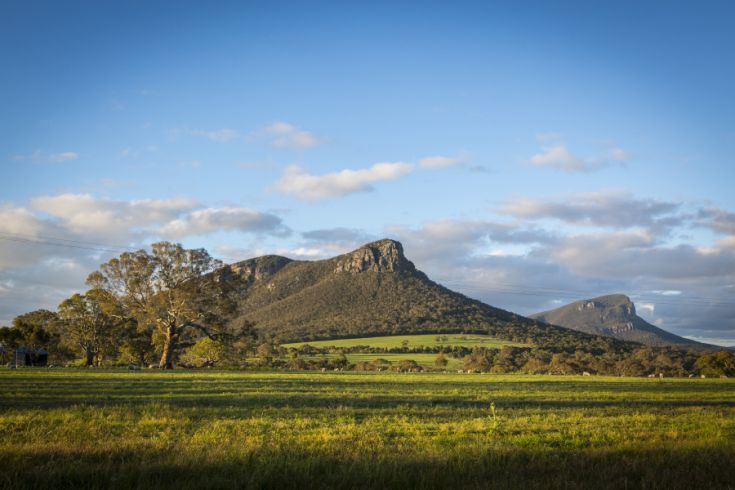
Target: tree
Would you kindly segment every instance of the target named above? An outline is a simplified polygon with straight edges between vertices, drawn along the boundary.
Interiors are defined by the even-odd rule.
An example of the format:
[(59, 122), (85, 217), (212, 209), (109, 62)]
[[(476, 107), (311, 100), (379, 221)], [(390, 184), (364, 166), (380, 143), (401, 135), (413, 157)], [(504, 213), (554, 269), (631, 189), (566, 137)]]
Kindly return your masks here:
[(408, 371), (418, 371), (422, 370), (421, 366), (414, 360), (408, 359), (403, 359), (399, 361), (398, 367), (401, 372)]
[(448, 361), (445, 357), (443, 353), (440, 352), (435, 359), (434, 363), (435, 367), (442, 369), (446, 367), (448, 363)]
[(204, 337), (187, 350), (184, 359), (192, 364), (200, 366), (214, 366), (223, 362), (226, 358), (226, 346), (221, 342), (208, 337)]
[(193, 330), (218, 341), (229, 334), (226, 324), (236, 307), (237, 301), (231, 282), (237, 280), (235, 276), (217, 272), (222, 266), (221, 262), (213, 258), (203, 249), (185, 249), (179, 244), (160, 242), (152, 245), (151, 254), (143, 250), (124, 253), (102, 265), (99, 270), (91, 274), (87, 281), (90, 285), (106, 292), (108, 300), (116, 303), (124, 314), (135, 320), (139, 329), (151, 328), (154, 341), (159, 346), (161, 355), (159, 365), (163, 369), (173, 369), (175, 351), (187, 340), (186, 335)]
[(14, 327), (8, 327), (2, 326), (0, 329), (0, 343), (8, 353), (15, 351), (19, 347), (23, 344), (23, 337), (22, 332), (18, 329)]
[(15, 350), (22, 344), (22, 335), (20, 331), (13, 327), (0, 326), (0, 362), (5, 363), (13, 359)]
[(265, 342), (258, 346), (256, 352), (257, 356), (261, 359), (261, 361), (265, 366), (271, 363), (274, 352), (273, 346), (269, 343)]
[(700, 356), (696, 362), (696, 366), (704, 375), (711, 376), (735, 376), (735, 353), (724, 351), (720, 351)]
[(143, 366), (151, 364), (156, 358), (155, 347), (152, 343), (152, 327), (143, 328), (139, 328), (137, 322), (132, 319), (124, 320), (119, 332), (119, 361), (130, 364), (137, 364)]
[(99, 355), (106, 350), (112, 350), (115, 343), (113, 332), (114, 328), (113, 320), (105, 314), (99, 300), (103, 292), (91, 290), (84, 294), (75, 294), (61, 303), (58, 308), (59, 322), (62, 333), (62, 342), (71, 348), (80, 350), (85, 359), (85, 366), (93, 366), (96, 359), (99, 364)]
[(349, 365), (349, 361), (343, 351), (338, 355), (338, 357), (333, 360), (332, 363), (335, 367), (341, 369), (345, 368)]
[(17, 329), (22, 342), (26, 347), (30, 347), (34, 349), (44, 347), (48, 348), (53, 339), (52, 333), (55, 325), (58, 320), (57, 314), (48, 310), (42, 309), (33, 311), (17, 316), (13, 321), (13, 328)]
[(472, 353), (464, 358), (464, 362), (463, 365), (466, 370), (485, 372), (491, 371), (493, 365), (493, 360), (497, 353), (497, 349), (489, 349), (482, 347), (478, 347), (473, 349)]

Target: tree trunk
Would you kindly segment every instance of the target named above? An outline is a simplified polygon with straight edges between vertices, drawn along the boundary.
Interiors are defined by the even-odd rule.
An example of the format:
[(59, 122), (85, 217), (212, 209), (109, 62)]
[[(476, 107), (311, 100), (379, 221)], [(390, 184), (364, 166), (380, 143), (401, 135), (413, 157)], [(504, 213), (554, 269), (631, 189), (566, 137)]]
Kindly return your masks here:
[(95, 353), (93, 349), (85, 349), (85, 353), (86, 361), (85, 366), (90, 367), (88, 366), (93, 366), (94, 362)]
[(162, 356), (159, 365), (159, 369), (173, 369), (173, 352), (175, 345), (175, 330), (172, 326), (167, 328), (166, 333)]

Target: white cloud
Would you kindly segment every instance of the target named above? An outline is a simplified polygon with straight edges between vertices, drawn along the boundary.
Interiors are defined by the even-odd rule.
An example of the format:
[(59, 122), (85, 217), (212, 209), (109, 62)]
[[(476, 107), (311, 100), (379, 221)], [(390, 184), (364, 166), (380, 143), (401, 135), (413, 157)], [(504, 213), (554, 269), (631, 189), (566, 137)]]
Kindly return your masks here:
[(117, 241), (137, 236), (152, 226), (167, 222), (176, 218), (182, 213), (196, 207), (196, 201), (183, 197), (160, 200), (147, 199), (143, 200), (121, 201), (96, 198), (88, 194), (62, 194), (55, 196), (43, 196), (32, 199), (31, 204), (32, 209), (43, 212), (57, 219), (63, 227), (73, 233), (105, 238)]
[(631, 156), (628, 152), (621, 148), (617, 147), (613, 147), (608, 150), (608, 154), (611, 159), (618, 162), (624, 162), (630, 160)]
[(705, 281), (735, 276), (735, 250), (713, 247), (708, 247), (704, 250), (699, 247), (686, 244), (672, 246), (660, 243), (644, 232), (616, 232), (614, 233), (595, 233), (580, 235), (569, 235), (543, 252), (551, 259), (576, 274), (589, 276), (613, 278), (631, 278), (642, 277), (653, 279), (668, 280), (671, 286), (679, 281)]
[(423, 168), (440, 168), (454, 166), (463, 164), (465, 162), (465, 158), (462, 156), (445, 156), (437, 155), (423, 158), (419, 160), (419, 165)]
[(240, 132), (235, 129), (229, 128), (221, 128), (223, 129), (211, 130), (191, 130), (190, 134), (197, 136), (204, 137), (216, 142), (222, 143), (226, 143), (241, 137)]
[(279, 180), (268, 189), (275, 191), (293, 195), (300, 199), (312, 201), (359, 192), (364, 192), (372, 190), (371, 183), (394, 180), (414, 170), (415, 166), (411, 163), (399, 162), (391, 163), (377, 163), (368, 168), (355, 170), (347, 169), (321, 175), (312, 175), (307, 173), (299, 166), (288, 166)]
[(646, 302), (636, 302), (635, 304), (638, 311), (647, 311), (649, 316), (653, 316), (653, 315), (655, 311), (655, 305), (654, 303)]
[(14, 155), (12, 160), (21, 161), (29, 161), (37, 164), (50, 162), (51, 163), (59, 163), (76, 160), (80, 156), (78, 152), (72, 151), (67, 151), (49, 154), (46, 154), (43, 150), (37, 149), (30, 154), (24, 155)]
[(78, 152), (69, 151), (58, 153), (49, 155), (49, 161), (56, 163), (64, 162), (65, 161), (76, 160), (79, 156)]
[(532, 156), (529, 161), (532, 165), (540, 167), (549, 167), (559, 169), (570, 172), (579, 172), (596, 170), (605, 166), (606, 162), (599, 160), (588, 160), (577, 157), (570, 152), (564, 144), (557, 144), (552, 146), (544, 147), (542, 152)]
[(517, 198), (510, 201), (500, 208), (500, 212), (517, 218), (534, 220), (553, 219), (577, 225), (619, 228), (645, 227), (660, 230), (683, 224), (685, 218), (679, 214), (682, 203), (637, 198), (629, 193), (615, 190), (582, 193), (565, 196), (561, 198), (541, 199)]
[(303, 232), (300, 235), (305, 239), (312, 242), (322, 242), (343, 243), (350, 244), (350, 246), (357, 246), (375, 240), (376, 238), (358, 229), (342, 228), (332, 228), (330, 229), (320, 229)]
[(676, 290), (653, 290), (649, 293), (665, 296), (677, 296), (682, 294), (682, 291)]
[(279, 255), (283, 255), (291, 257), (301, 257), (311, 259), (319, 258), (325, 256), (325, 251), (319, 248), (297, 247), (296, 248), (283, 250), (279, 251)]
[(700, 225), (711, 229), (716, 232), (731, 235), (735, 235), (735, 213), (717, 208), (707, 208), (699, 210), (698, 215)]
[(199, 235), (204, 235), (218, 231), (260, 232), (281, 235), (287, 235), (290, 231), (282, 224), (282, 220), (275, 215), (259, 212), (251, 209), (235, 207), (228, 207), (224, 208), (208, 208), (194, 211), (183, 217), (172, 221), (160, 228), (159, 232), (161, 236), (172, 239), (178, 239), (186, 236)]
[(20, 267), (36, 263), (49, 250), (41, 250), (37, 246), (29, 245), (27, 241), (32, 241), (44, 236), (53, 236), (64, 235), (63, 231), (53, 223), (35, 216), (30, 210), (7, 204), (0, 206), (0, 252), (0, 270), (9, 267)]
[(715, 242), (715, 247), (719, 249), (730, 249), (735, 250), (735, 236), (730, 236), (720, 239)]
[(307, 131), (289, 123), (281, 121), (276, 121), (255, 133), (256, 138), (261, 135), (267, 138), (272, 146), (293, 149), (306, 149), (318, 146), (325, 142), (324, 138), (313, 132)]
[[(569, 172), (586, 172), (595, 171), (610, 165), (610, 161), (622, 164), (630, 159), (630, 153), (619, 147), (612, 147), (607, 150), (606, 157), (598, 158), (583, 158), (573, 154), (564, 143), (558, 142), (551, 145), (542, 147), (542, 151), (532, 156), (528, 161), (531, 164), (538, 167), (546, 167), (553, 168)], [(537, 139), (544, 141), (552, 141), (557, 138), (545, 137), (541, 140), (537, 134)]]

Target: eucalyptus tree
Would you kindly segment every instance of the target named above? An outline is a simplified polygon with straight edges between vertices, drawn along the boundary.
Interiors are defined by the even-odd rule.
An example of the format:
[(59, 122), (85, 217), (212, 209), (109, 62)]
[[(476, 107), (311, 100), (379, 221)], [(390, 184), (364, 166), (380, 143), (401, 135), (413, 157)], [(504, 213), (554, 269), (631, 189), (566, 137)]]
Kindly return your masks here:
[(150, 253), (144, 250), (126, 252), (102, 265), (87, 278), (88, 285), (106, 292), (107, 302), (124, 315), (136, 322), (138, 329), (143, 330), (150, 328), (161, 353), (159, 367), (163, 369), (173, 369), (175, 351), (186, 339), (190, 332), (195, 331), (199, 337), (206, 336), (217, 340), (231, 336), (226, 326), (237, 305), (236, 275), (226, 273), (228, 269), (222, 269), (223, 264), (209, 255), (205, 249), (184, 249), (181, 245), (168, 242), (160, 242), (152, 245)]
[(21, 343), (26, 347), (30, 347), (35, 349), (43, 347), (48, 348), (56, 342), (53, 333), (58, 317), (56, 313), (45, 309), (39, 309), (15, 317), (12, 323), (12, 327), (17, 331)]
[(113, 319), (106, 314), (100, 300), (105, 300), (105, 295), (103, 291), (93, 289), (84, 294), (75, 294), (61, 303), (58, 308), (59, 324), (62, 342), (70, 348), (81, 352), (84, 357), (86, 366), (92, 366), (102, 353), (113, 351), (117, 340), (115, 329), (116, 325)]

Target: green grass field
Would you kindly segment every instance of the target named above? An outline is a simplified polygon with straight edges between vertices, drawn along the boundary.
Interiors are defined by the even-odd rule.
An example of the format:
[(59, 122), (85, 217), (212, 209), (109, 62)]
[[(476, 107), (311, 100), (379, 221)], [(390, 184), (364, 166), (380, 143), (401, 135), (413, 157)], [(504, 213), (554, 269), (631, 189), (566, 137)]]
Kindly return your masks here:
[[(371, 362), (378, 358), (388, 360), (394, 367), (402, 360), (410, 359), (415, 361), (426, 368), (435, 368), (434, 362), (438, 354), (428, 353), (402, 353), (398, 354), (390, 353), (383, 354), (367, 353), (349, 353), (344, 355), (350, 363), (367, 362)], [(446, 356), (447, 363), (446, 370), (451, 371), (455, 371), (462, 368), (463, 364), (463, 360)], [(336, 353), (328, 353), (330, 354), (311, 356), (303, 356), (304, 360), (333, 359), (340, 356)]]
[(328, 340), (284, 344), (283, 347), (299, 347), (307, 344), (318, 348), (331, 347), (345, 347), (364, 346), (386, 348), (402, 348), (404, 340), (408, 342), (407, 346), (411, 348), (415, 347), (454, 346), (500, 348), (507, 345), (514, 346), (521, 346), (526, 345), (502, 340), (487, 335), (475, 334), (422, 334), (418, 335), (401, 335)]
[[(0, 370), (0, 488), (484, 488), (638, 488), (691, 489), (735, 488), (735, 379), (652, 379), (463, 374), (327, 373), (176, 371), (117, 372), (106, 370)], [(492, 401), (496, 407), (495, 419), (489, 409)]]

